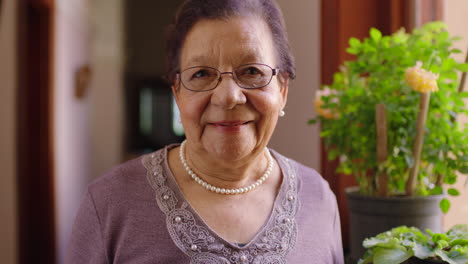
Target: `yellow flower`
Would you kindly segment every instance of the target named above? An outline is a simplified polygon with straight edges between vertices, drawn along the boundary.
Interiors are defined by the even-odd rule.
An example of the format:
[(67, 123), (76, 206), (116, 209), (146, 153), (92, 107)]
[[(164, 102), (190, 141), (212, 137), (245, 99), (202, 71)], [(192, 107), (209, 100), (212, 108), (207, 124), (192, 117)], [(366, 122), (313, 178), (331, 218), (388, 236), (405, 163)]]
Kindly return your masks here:
[(418, 92), (424, 93), (438, 91), (437, 81), (438, 75), (426, 70), (422, 69), (422, 64), (419, 60), (416, 64), (416, 66), (406, 69), (405, 74), (405, 79), (411, 88)]
[[(324, 104), (323, 99), (322, 101), (322, 96), (327, 96), (333, 93), (336, 93), (336, 91), (333, 91), (326, 86), (323, 90), (317, 90), (315, 95), (314, 104), (316, 112), (321, 116), (327, 119), (336, 119), (340, 116), (337, 112), (327, 108), (321, 108)], [(336, 97), (335, 100), (333, 101), (336, 101)]]

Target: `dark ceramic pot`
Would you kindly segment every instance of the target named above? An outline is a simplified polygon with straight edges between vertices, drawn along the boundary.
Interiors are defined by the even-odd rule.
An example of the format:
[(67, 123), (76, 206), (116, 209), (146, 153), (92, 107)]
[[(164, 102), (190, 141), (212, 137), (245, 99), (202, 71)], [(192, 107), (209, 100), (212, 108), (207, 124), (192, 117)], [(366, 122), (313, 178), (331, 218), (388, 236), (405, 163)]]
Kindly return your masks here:
[(442, 232), (442, 213), (439, 207), (440, 200), (445, 196), (437, 195), (421, 197), (374, 197), (361, 195), (356, 187), (346, 188), (347, 199), (350, 217), (350, 243), (351, 257), (352, 261), (356, 261), (363, 256), (365, 250), (362, 246), (363, 240), (398, 226), (403, 225), (416, 227), (423, 231), (429, 229), (435, 232)]

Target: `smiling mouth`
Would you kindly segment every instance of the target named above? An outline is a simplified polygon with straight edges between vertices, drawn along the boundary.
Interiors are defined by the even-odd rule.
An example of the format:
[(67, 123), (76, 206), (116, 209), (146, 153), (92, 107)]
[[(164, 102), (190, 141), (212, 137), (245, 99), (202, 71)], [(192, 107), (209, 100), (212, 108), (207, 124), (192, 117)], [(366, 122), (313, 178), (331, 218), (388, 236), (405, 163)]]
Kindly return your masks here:
[(210, 123), (210, 124), (218, 126), (228, 127), (232, 127), (244, 125), (248, 124), (254, 121), (224, 121), (220, 122)]

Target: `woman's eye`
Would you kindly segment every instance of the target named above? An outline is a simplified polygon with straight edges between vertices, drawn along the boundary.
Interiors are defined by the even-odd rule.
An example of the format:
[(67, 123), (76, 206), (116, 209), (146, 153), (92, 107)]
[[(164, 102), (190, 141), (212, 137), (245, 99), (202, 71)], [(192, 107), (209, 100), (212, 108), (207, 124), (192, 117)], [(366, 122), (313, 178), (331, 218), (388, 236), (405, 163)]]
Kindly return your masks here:
[(243, 74), (248, 75), (256, 75), (261, 74), (261, 71), (258, 69), (254, 67), (250, 67), (246, 69), (245, 69)]
[(195, 79), (204, 77), (208, 75), (206, 71), (204, 70), (200, 70), (198, 71), (192, 75), (192, 79)]

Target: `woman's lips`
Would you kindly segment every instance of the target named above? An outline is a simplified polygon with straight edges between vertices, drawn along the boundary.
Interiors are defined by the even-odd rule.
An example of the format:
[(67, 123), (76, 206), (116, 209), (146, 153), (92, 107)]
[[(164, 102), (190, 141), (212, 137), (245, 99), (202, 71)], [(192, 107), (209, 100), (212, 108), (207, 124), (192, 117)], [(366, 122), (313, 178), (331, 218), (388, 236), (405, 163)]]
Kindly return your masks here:
[(212, 126), (218, 130), (222, 131), (223, 132), (236, 132), (240, 131), (243, 127), (247, 127), (253, 121), (245, 120), (238, 120), (234, 121), (223, 121), (208, 123), (211, 127)]

